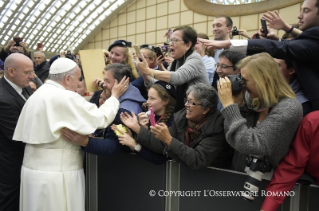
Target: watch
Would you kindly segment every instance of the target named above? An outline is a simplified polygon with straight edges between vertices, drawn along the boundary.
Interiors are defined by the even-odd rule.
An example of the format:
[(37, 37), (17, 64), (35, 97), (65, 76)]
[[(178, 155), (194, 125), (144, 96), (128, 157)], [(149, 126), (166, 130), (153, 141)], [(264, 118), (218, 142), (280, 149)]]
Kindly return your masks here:
[(141, 145), (139, 144), (137, 144), (134, 149), (135, 152), (139, 152), (141, 149)]

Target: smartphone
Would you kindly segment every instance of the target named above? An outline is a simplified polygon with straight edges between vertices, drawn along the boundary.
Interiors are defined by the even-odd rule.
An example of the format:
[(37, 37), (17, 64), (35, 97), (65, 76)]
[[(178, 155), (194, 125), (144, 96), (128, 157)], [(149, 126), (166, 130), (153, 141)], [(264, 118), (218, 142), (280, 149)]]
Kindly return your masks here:
[(140, 49), (138, 45), (136, 44), (134, 45), (133, 46), (133, 47), (135, 50), (137, 56), (141, 62), (143, 61), (142, 58), (142, 54), (140, 53)]
[(151, 125), (151, 126), (155, 126), (156, 125), (155, 116), (152, 106), (147, 113), (146, 111), (146, 113), (149, 117)]
[(155, 47), (154, 49), (156, 53), (156, 55), (157, 57), (162, 56), (163, 59), (164, 57), (164, 56), (162, 52), (160, 47)]
[(40, 50), (38, 49), (43, 48), (43, 44), (41, 43), (37, 43), (37, 49)]
[(262, 19), (260, 19), (263, 30), (263, 34), (264, 32), (266, 39), (267, 37), (268, 31), (267, 27), (266, 20)]
[(14, 37), (13, 40), (17, 43), (13, 46), (20, 46), (20, 44), (19, 43), (24, 39), (20, 37)]

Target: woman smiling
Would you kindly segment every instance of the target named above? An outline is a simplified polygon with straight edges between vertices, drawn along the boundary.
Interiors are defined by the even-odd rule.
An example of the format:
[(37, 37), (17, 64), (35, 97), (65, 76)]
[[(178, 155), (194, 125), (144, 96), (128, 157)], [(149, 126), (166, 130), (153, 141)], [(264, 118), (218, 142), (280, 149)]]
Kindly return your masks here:
[(136, 142), (149, 149), (157, 153), (161, 153), (182, 163), (193, 169), (201, 169), (212, 165), (218, 167), (224, 167), (228, 165), (227, 146), (225, 139), (223, 128), (223, 118), (217, 107), (218, 98), (217, 93), (213, 87), (200, 83), (188, 87), (187, 93), (187, 98), (185, 101), (185, 109), (175, 113), (173, 125), (169, 128), (163, 123), (159, 123), (154, 126), (151, 126), (149, 130), (137, 124), (137, 119), (135, 115), (131, 116), (127, 114), (121, 114), (121, 119), (124, 124), (138, 134)]
[(181, 110), (184, 106), (184, 98), (186, 97), (185, 92), (189, 86), (198, 83), (203, 83), (209, 85), (209, 83), (206, 71), (205, 66), (200, 55), (194, 51), (194, 47), (197, 41), (197, 34), (195, 30), (189, 26), (180, 26), (175, 29), (170, 40), (169, 45), (171, 56), (174, 60), (167, 69), (167, 71), (162, 71), (150, 69), (147, 62), (144, 57), (142, 62), (137, 61), (136, 63), (137, 67), (141, 74), (146, 84), (150, 87), (154, 84), (156, 80), (161, 80), (176, 86), (177, 92), (177, 99), (176, 111)]

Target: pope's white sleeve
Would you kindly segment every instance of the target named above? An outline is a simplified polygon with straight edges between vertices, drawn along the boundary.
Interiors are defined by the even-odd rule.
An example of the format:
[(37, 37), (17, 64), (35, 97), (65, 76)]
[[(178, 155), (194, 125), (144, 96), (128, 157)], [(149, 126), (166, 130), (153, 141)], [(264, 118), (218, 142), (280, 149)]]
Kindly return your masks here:
[(112, 96), (106, 100), (99, 108), (104, 114), (104, 117), (101, 121), (98, 127), (99, 128), (104, 128), (111, 124), (115, 118), (119, 108), (119, 100)]

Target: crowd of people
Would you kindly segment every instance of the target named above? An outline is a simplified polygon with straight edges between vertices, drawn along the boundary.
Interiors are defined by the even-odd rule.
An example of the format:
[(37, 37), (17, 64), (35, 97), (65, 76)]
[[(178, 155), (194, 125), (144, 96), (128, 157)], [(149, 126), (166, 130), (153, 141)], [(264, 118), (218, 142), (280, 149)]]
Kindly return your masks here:
[[(257, 33), (261, 39), (236, 40), (231, 37), (233, 26), (231, 18), (224, 15), (217, 16), (213, 22), (214, 40), (210, 40), (206, 34), (198, 33), (190, 26), (180, 26), (168, 32), (168, 42), (161, 46), (162, 55), (158, 54), (156, 47), (148, 44), (141, 45), (138, 53), (132, 49), (129, 41), (117, 40), (101, 53), (105, 61), (104, 78), (96, 78), (93, 82), (85, 81), (80, 59), (66, 51), (48, 60), (42, 51), (35, 51), (32, 59), (26, 43), (20, 42), (18, 47), (12, 39), (1, 51), (0, 58), (3, 63), (3, 73), (0, 84), (0, 210), (20, 211), (49, 210), (71, 210), (84, 211), (85, 195), (85, 185), (83, 165), (84, 152), (100, 155), (134, 152), (143, 159), (158, 165), (164, 164), (168, 159), (172, 159), (192, 169), (201, 169), (211, 166), (245, 172), (249, 175), (256, 172), (271, 180), (267, 191), (289, 191), (304, 172), (310, 174), (319, 185), (319, 170), (315, 167), (318, 160), (318, 144), (319, 76), (316, 61), (319, 57), (319, 40), (315, 34), (319, 31), (319, 0), (305, 0), (299, 15), (299, 29), (286, 23), (277, 12), (268, 12), (263, 17), (273, 29), (286, 31), (281, 40), (271, 28), (266, 36), (262, 27)], [(260, 210), (277, 210), (285, 197), (267, 196)], [(88, 94), (85, 83), (94, 83), (98, 91)], [(259, 167), (253, 169), (253, 163), (260, 163)], [(239, 30), (244, 36), (245, 30)]]

